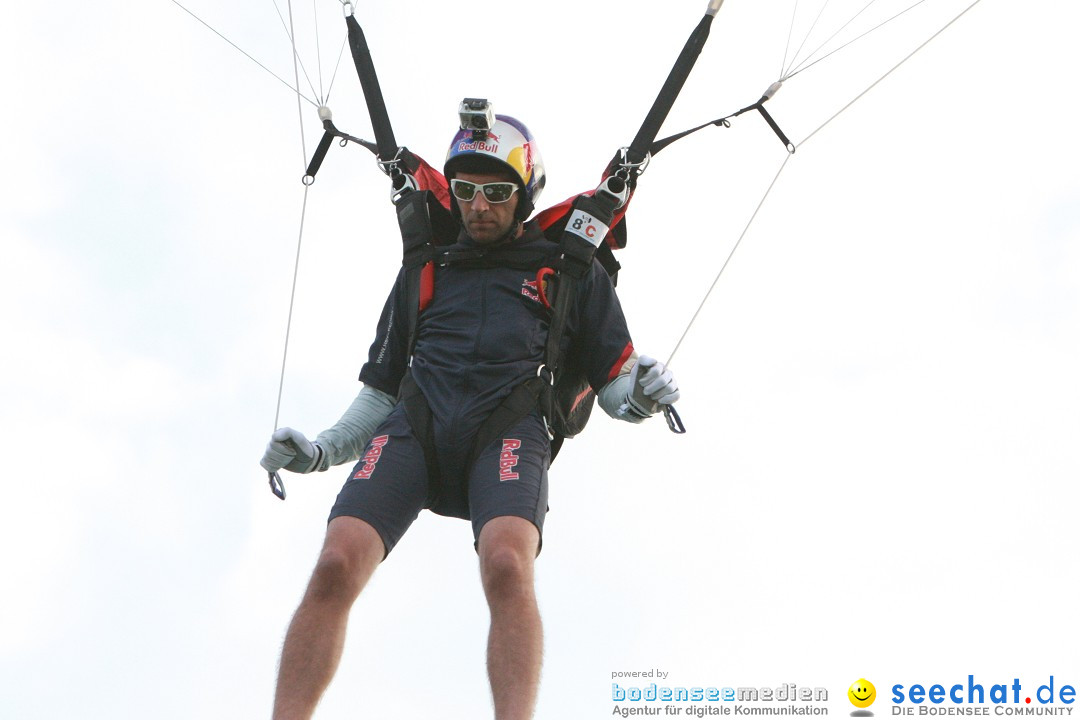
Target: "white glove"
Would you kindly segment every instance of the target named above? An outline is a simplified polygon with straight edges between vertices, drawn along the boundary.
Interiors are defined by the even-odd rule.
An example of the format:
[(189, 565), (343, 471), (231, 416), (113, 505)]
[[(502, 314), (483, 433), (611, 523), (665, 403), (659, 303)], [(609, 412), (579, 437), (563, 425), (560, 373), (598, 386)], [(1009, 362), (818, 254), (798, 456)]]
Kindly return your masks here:
[(661, 405), (670, 405), (677, 401), (680, 396), (677, 384), (671, 372), (663, 364), (650, 357), (641, 355), (630, 372), (631, 388), (626, 402), (632, 410), (644, 416), (650, 415), (658, 411)]
[(310, 442), (301, 432), (284, 426), (274, 432), (262, 458), (260, 465), (269, 472), (273, 473), (282, 468), (298, 473), (308, 473), (318, 468), (323, 457), (323, 451), (319, 444)]

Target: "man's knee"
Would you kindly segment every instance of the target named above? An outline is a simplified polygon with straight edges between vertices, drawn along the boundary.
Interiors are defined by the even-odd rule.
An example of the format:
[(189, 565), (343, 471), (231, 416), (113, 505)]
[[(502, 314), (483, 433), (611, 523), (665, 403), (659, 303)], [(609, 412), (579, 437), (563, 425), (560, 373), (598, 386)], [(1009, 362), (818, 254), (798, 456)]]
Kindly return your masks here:
[(324, 545), (309, 584), (308, 595), (310, 599), (318, 601), (333, 600), (351, 602), (356, 598), (385, 554), (385, 548), (377, 532), (366, 522), (353, 518), (336, 518), (330, 523)]
[(489, 522), (481, 532), (479, 547), (482, 580), (487, 595), (517, 594), (523, 592), (532, 593), (534, 559), (539, 545), (539, 532), (531, 522), (517, 517), (499, 517)]

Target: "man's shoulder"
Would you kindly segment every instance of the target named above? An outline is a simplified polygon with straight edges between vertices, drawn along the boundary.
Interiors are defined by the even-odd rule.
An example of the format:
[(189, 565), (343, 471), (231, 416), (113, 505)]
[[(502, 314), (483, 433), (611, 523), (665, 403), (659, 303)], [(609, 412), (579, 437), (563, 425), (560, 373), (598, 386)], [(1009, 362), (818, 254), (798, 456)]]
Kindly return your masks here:
[(546, 247), (553, 251), (558, 250), (558, 242), (549, 238), (538, 221), (534, 219), (525, 223), (523, 229), (523, 233), (518, 242), (521, 246), (529, 246)]

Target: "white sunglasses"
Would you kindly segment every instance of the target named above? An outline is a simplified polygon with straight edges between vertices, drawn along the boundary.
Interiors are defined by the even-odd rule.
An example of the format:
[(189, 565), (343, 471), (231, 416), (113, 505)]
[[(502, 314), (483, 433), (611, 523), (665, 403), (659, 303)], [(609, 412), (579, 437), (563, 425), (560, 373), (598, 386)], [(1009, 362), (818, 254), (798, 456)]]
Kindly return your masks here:
[(452, 179), (450, 183), (453, 194), (458, 199), (464, 202), (471, 202), (475, 197), (478, 191), (482, 192), (485, 200), (490, 203), (497, 204), (507, 202), (520, 187), (514, 182), (501, 181), (479, 184), (459, 179)]

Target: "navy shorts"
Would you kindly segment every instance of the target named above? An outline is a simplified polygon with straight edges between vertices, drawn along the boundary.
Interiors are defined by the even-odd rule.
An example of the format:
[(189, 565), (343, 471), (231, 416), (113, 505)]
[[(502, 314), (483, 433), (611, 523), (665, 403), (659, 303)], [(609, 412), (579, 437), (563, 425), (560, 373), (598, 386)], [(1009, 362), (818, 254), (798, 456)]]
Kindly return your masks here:
[(482, 451), (473, 465), (469, 465), (470, 443), (458, 443), (436, 447), (440, 477), (430, 478), (422, 446), (413, 433), (403, 408), (400, 403), (378, 428), (339, 494), (330, 514), (330, 519), (341, 516), (357, 517), (371, 524), (382, 537), (387, 556), (423, 508), (441, 515), (471, 520), (475, 541), (486, 522), (498, 516), (515, 516), (527, 519), (542, 533), (547, 507), (548, 485), (547, 471), (550, 460), (550, 443), (541, 418), (536, 414), (525, 417)]

